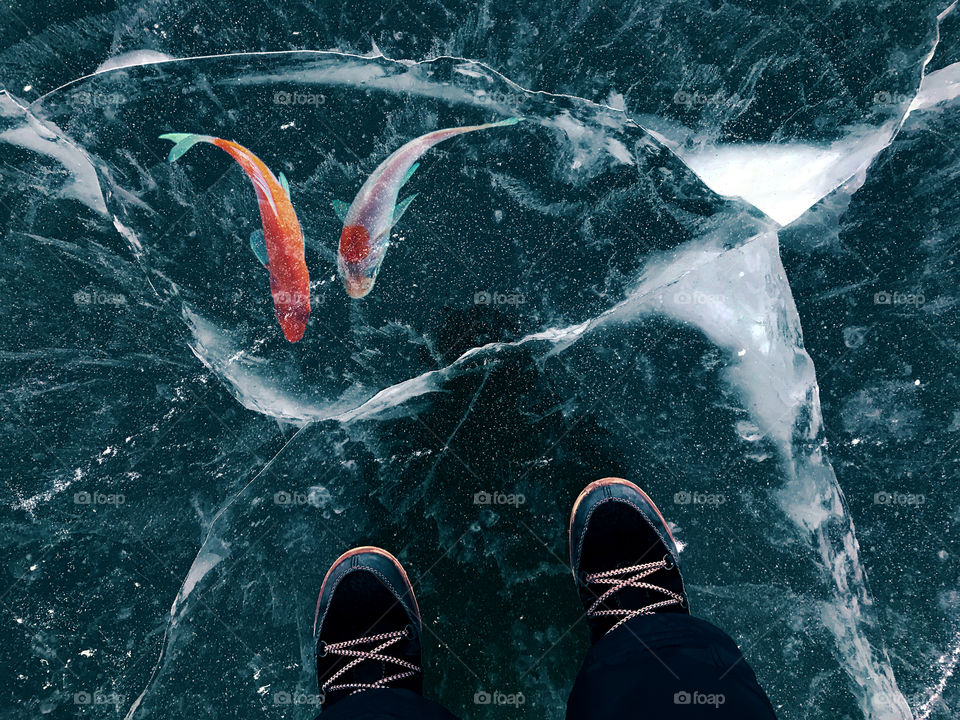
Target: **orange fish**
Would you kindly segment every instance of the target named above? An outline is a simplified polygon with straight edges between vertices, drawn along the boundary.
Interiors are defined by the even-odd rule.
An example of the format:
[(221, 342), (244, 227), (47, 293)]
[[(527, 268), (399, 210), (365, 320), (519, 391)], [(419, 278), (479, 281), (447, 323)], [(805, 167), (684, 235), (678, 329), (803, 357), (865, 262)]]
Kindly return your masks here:
[(259, 158), (239, 144), (216, 137), (182, 133), (168, 133), (159, 137), (175, 143), (168, 157), (168, 162), (174, 162), (198, 142), (210, 143), (222, 149), (238, 162), (253, 184), (257, 196), (263, 230), (254, 232), (250, 239), (251, 248), (269, 272), (271, 294), (274, 302), (276, 315), (286, 340), (297, 343), (303, 336), (310, 313), (310, 290), (308, 269), (305, 262), (304, 237), (289, 196), (289, 185), (281, 172), (278, 180)]

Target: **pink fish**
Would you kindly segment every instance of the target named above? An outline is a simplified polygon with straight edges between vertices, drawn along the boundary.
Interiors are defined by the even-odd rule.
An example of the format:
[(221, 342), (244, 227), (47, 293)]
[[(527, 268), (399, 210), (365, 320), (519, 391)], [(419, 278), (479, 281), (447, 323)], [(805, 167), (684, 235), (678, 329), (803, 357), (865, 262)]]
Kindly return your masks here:
[(514, 117), (499, 122), (436, 130), (408, 142), (385, 159), (367, 179), (350, 205), (341, 201), (333, 201), (334, 208), (344, 225), (340, 239), (338, 257), (338, 268), (348, 295), (353, 298), (363, 298), (372, 290), (389, 244), (390, 232), (417, 195), (410, 195), (398, 204), (397, 200), (401, 188), (411, 177), (419, 165), (418, 159), (433, 146), (454, 136), (479, 130), (516, 124), (521, 118)]

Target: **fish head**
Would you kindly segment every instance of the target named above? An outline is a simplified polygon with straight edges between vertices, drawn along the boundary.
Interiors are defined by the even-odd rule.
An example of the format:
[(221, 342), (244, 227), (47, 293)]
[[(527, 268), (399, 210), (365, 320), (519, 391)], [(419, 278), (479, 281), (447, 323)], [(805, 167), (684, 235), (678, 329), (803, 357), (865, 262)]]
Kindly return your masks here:
[(303, 337), (310, 314), (310, 304), (309, 291), (301, 292), (281, 291), (273, 294), (276, 316), (286, 339), (290, 342), (298, 342)]
[(344, 262), (341, 257), (338, 266), (347, 294), (354, 299), (361, 299), (370, 293), (375, 283), (380, 266), (380, 262), (351, 264)]
[(353, 274), (355, 275), (344, 275), (344, 284), (347, 294), (354, 299), (361, 299), (367, 295), (372, 290), (375, 280), (365, 275)]
[(383, 242), (372, 242), (368, 230), (362, 225), (347, 225), (342, 230), (338, 255), (338, 267), (347, 293), (351, 298), (358, 299), (365, 297), (373, 288), (386, 248)]

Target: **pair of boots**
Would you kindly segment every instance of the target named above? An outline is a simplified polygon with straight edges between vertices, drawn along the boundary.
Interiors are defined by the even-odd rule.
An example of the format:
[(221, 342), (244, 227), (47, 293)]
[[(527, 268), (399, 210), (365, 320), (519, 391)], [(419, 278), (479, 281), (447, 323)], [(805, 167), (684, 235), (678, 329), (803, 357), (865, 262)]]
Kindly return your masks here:
[[(607, 478), (589, 484), (575, 501), (569, 524), (570, 563), (589, 625), (592, 647), (568, 703), (568, 718), (639, 717), (665, 710), (684, 718), (775, 718), (769, 702), (733, 641), (710, 623), (691, 617), (678, 560), (678, 549), (668, 525), (653, 501), (637, 486), (623, 479)], [(387, 551), (374, 547), (358, 547), (343, 554), (330, 568), (321, 586), (314, 626), (318, 680), (323, 718), (453, 718), (445, 709), (422, 698), (421, 616), (411, 583), (399, 562)]]

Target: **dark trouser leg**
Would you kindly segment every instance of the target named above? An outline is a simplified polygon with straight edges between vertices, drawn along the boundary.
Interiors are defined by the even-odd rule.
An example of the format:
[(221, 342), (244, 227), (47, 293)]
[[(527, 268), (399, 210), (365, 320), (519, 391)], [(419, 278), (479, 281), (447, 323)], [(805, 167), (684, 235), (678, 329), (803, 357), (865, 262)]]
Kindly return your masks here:
[(635, 618), (601, 638), (589, 651), (568, 701), (567, 720), (587, 720), (617, 718), (663, 718), (719, 720), (768, 720), (776, 718), (771, 704), (733, 640), (717, 627), (703, 620), (680, 614), (659, 614)]
[(392, 689), (383, 689), (367, 690), (342, 699), (320, 713), (317, 720), (458, 720), (455, 716), (438, 704), (408, 690)]

